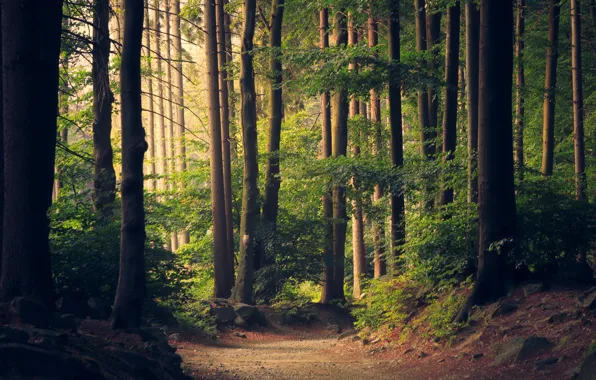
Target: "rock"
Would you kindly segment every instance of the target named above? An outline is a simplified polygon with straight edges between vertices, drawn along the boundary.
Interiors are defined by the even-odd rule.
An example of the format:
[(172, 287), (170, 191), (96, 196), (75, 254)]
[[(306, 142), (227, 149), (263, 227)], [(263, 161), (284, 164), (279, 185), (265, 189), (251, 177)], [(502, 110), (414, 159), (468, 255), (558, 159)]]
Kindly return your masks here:
[(85, 318), (87, 314), (85, 305), (79, 302), (74, 301), (72, 297), (66, 296), (58, 299), (55, 304), (57, 309), (60, 313), (69, 314), (73, 314), (79, 318)]
[(516, 302), (508, 301), (502, 301), (497, 303), (494, 309), (491, 314), (491, 318), (495, 318), (499, 316), (510, 314), (518, 309), (518, 305)]
[(578, 380), (596, 380), (596, 352), (593, 352), (585, 358), (581, 365), (579, 373)]
[(410, 348), (406, 349), (403, 353), (403, 355), (406, 355), (414, 351), (414, 349), (413, 348)]
[(513, 359), (514, 362), (526, 360), (533, 355), (552, 346), (552, 343), (545, 338), (541, 337), (531, 336), (532, 337), (525, 338), (521, 337), (509, 340), (500, 345), (494, 364), (499, 365), (509, 360)]
[(256, 312), (257, 308), (255, 306), (239, 303), (241, 304), (234, 304), (233, 308), (237, 315), (240, 316), (243, 320), (247, 322), (251, 322), (252, 319)]
[(356, 333), (356, 331), (352, 329), (348, 329), (339, 335), (337, 339), (340, 340), (352, 335), (355, 335)]
[(236, 332), (235, 331), (234, 336), (239, 337), (245, 339), (247, 339), (247, 335), (244, 333)]
[(244, 328), (248, 326), (248, 324), (246, 320), (239, 315), (237, 315), (234, 320), (234, 325), (240, 327)]
[(212, 309), (211, 311), (216, 320), (216, 324), (229, 324), (233, 322), (236, 317), (236, 314), (233, 307), (227, 306), (219, 306)]
[(52, 314), (45, 305), (37, 301), (22, 297), (17, 297), (11, 301), (9, 312), (14, 322), (31, 325), (44, 328), (49, 327), (52, 321)]
[(585, 308), (590, 310), (595, 309), (596, 309), (596, 287), (593, 287), (579, 296), (578, 299), (578, 303), (580, 307)]
[[(252, 322), (255, 323), (260, 326), (264, 327), (268, 326), (268, 322), (264, 314), (257, 308), (256, 310), (255, 308), (255, 313), (252, 318)], [(316, 314), (314, 314), (314, 317), (317, 318)], [(310, 320), (316, 320), (314, 319), (310, 318), (312, 319)]]
[(538, 293), (543, 291), (543, 284), (529, 284), (522, 287), (522, 290), (525, 298), (532, 294)]
[(0, 324), (8, 324), (10, 321), (9, 304), (7, 303), (0, 303)]
[(6, 343), (13, 342), (24, 343), (28, 341), (29, 337), (29, 333), (23, 330), (14, 327), (4, 326), (0, 326), (0, 343)]
[(359, 341), (362, 339), (357, 335), (354, 336), (350, 339), (354, 342)]
[(176, 342), (180, 340), (180, 334), (178, 333), (172, 333), (174, 334), (170, 334), (168, 337), (169, 340)]
[(51, 326), (62, 329), (75, 330), (76, 330), (77, 326), (75, 316), (74, 314), (64, 314), (54, 313), (53, 321)]
[(338, 325), (332, 324), (334, 325), (328, 325), (326, 328), (327, 330), (331, 332), (338, 333), (338, 334), (342, 332), (341, 327)]
[(473, 360), (478, 359), (483, 357), (485, 355), (482, 353), (475, 353), (477, 354), (473, 354), (472, 358)]
[(534, 366), (536, 370), (542, 370), (547, 366), (549, 366), (558, 363), (559, 359), (560, 358), (554, 357), (550, 357), (545, 359), (539, 360), (537, 361)]
[(87, 303), (88, 316), (93, 319), (103, 320), (108, 319), (111, 314), (112, 309), (108, 302), (96, 297), (90, 297)]
[(429, 356), (430, 355), (422, 351), (420, 351), (417, 357), (420, 359), (425, 358)]
[(67, 343), (68, 339), (68, 334), (66, 333), (53, 330), (33, 328), (27, 330), (30, 336), (29, 343), (36, 343), (48, 346), (61, 346)]
[(548, 323), (553, 324), (561, 323), (565, 321), (568, 317), (568, 314), (565, 312), (559, 312), (561, 313), (556, 313), (551, 315), (547, 320)]

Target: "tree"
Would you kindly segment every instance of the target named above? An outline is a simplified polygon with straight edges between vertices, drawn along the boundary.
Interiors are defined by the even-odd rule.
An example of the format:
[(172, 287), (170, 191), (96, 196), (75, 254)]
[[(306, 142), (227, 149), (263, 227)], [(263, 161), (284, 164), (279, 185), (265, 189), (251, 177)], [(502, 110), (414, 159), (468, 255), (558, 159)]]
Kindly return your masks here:
[[(4, 147), (3, 145), (4, 137), (3, 103), (3, 80), (0, 80), (0, 279), (1, 281), (2, 268), (3, 226), (4, 204)], [(2, 13), (2, 8), (0, 5), (0, 77), (1, 79), (3, 74), (2, 61)]]
[(62, 0), (36, 0), (25, 2), (2, 2), (2, 24), (3, 110), (4, 196), (2, 263), (2, 274), (0, 282), (0, 300), (6, 302), (17, 296), (33, 297), (48, 305), (52, 305), (53, 289), (49, 243), (49, 224), (47, 212), (52, 200), (52, 192), (57, 125), (59, 59), (62, 10)]
[[(437, 48), (440, 42), (441, 12), (431, 9), (435, 5), (433, 0), (428, 0), (426, 3), (426, 50), (430, 53), (430, 57), (427, 62), (428, 72), (428, 76), (432, 79), (435, 75), (437, 64), (438, 50)], [(438, 118), (438, 112), (439, 108), (438, 99), (438, 95), (435, 89), (435, 85), (432, 84), (428, 86), (427, 93), (428, 98), (429, 128), (428, 135), (431, 140), (429, 143), (429, 154), (431, 159), (436, 153), (436, 144), (435, 140), (437, 136)]]
[(475, 3), (471, 1), (467, 1), (465, 6), (466, 26), (466, 82), (468, 87), (466, 92), (467, 102), (468, 144), (468, 202), (477, 204), (478, 196), (477, 160), (478, 140), (478, 95), (479, 89), (478, 85), (479, 77), (479, 53), (480, 15)]
[(516, 43), (515, 47), (516, 61), (516, 105), (515, 116), (514, 139), (514, 158), (515, 166), (519, 179), (523, 179), (524, 161), (524, 128), (525, 106), (524, 90), (525, 86), (525, 75), (523, 57), (524, 52), (525, 14), (525, 0), (518, 0), (517, 6), (516, 25)]
[(548, 43), (546, 61), (545, 92), (544, 101), (543, 136), (542, 175), (549, 176), (553, 174), (554, 147), (555, 100), (556, 76), (558, 57), (559, 56), (558, 49), (560, 9), (560, 4), (559, 0), (550, 0), (549, 13), (548, 18), (549, 22), (548, 37)]
[(479, 99), (479, 139), (478, 143), (479, 167), (479, 252), (477, 276), (473, 289), (457, 320), (465, 320), (470, 306), (498, 299), (507, 293), (511, 272), (508, 260), (515, 234), (516, 216), (513, 169), (512, 124), (512, 101), (513, 47), (511, 38), (513, 31), (513, 12), (512, 1), (500, 2), (481, 0), (480, 16)]
[[(148, 174), (153, 177), (156, 173), (155, 134), (155, 119), (154, 106), (153, 83), (152, 76), (148, 76), (147, 80), (148, 96), (148, 134), (147, 138), (148, 142)], [(149, 16), (149, 0), (145, 0), (145, 37), (146, 57), (148, 58), (149, 68), (151, 71), (153, 67), (151, 44), (151, 24)], [(156, 189), (156, 182), (153, 178), (147, 181), (147, 186), (150, 191)]]
[(161, 44), (160, 0), (153, 0), (154, 19), (156, 60), (157, 88), (157, 94), (155, 95), (157, 99), (157, 124), (155, 128), (155, 151), (156, 171), (159, 176), (157, 183), (158, 190), (162, 191), (166, 190), (167, 159), (166, 136), (165, 111), (164, 92), (164, 81), (162, 77), (163, 69), (162, 63), (163, 59)]
[(269, 67), (271, 78), (269, 82), (269, 130), (266, 154), (267, 153), (265, 173), (265, 190), (262, 217), (264, 226), (274, 231), (277, 229), (277, 218), (279, 205), (280, 173), (280, 144), (283, 113), (282, 81), (283, 77), (282, 65), (280, 59), (281, 53), (282, 31), (284, 7), (284, 0), (272, 0), (269, 45), (271, 52)]
[(232, 297), (235, 301), (252, 304), (253, 296), (255, 241), (256, 224), (258, 223), (258, 158), (257, 135), (256, 99), (252, 51), (256, 19), (256, 0), (245, 0), (243, 8), (244, 20), (244, 27), (242, 35), (241, 58), (241, 76), (242, 120), (244, 151), (244, 167), (241, 223), (240, 230), (241, 237), (238, 273)]
[[(400, 168), (403, 164), (403, 143), (402, 120), (401, 87), (400, 76), (395, 74), (389, 84), (389, 106), (390, 116), (391, 144), (391, 160), (393, 168)], [(394, 274), (397, 270), (397, 260), (400, 255), (400, 246), (404, 244), (406, 239), (405, 228), (405, 212), (404, 189), (400, 186), (391, 188), (391, 249), (394, 256)], [(394, 64), (400, 64), (400, 24), (399, 1), (392, 1), (390, 9), (389, 30), (388, 42), (389, 48), (389, 57)], [(399, 74), (399, 68), (396, 68), (396, 73)]]
[(208, 75), (207, 82), (209, 105), (210, 145), (211, 189), (211, 201), (213, 224), (214, 267), (215, 289), (215, 297), (226, 298), (230, 296), (234, 279), (234, 268), (228, 252), (228, 247), (224, 188), (222, 142), (219, 96), (219, 84), (216, 25), (215, 0), (204, 0), (204, 18), (206, 34), (206, 55)]
[(582, 69), (581, 38), (581, 10), (579, 0), (571, 0), (572, 56), (572, 75), (573, 97), (574, 142), (575, 174), (576, 200), (587, 200), (586, 189), (587, 191), (587, 182), (585, 170), (585, 153), (584, 130), (584, 105), (583, 92)]
[[(432, 133), (430, 130), (428, 93), (422, 85), (418, 89), (418, 117), (420, 132), (420, 153), (423, 158), (428, 158), (432, 155), (432, 150), (429, 142), (432, 138)], [(416, 48), (419, 53), (426, 51), (426, 31), (425, 0), (414, 0), (414, 3), (416, 15)]]
[[(444, 95), (443, 138), (443, 147), (444, 160), (447, 162), (453, 160), (456, 147), (458, 93), (459, 42), (460, 28), (460, 2), (456, 1), (447, 11), (446, 55), (445, 66), (445, 79), (446, 85)], [(453, 202), (453, 189), (448, 186), (443, 185), (440, 202), (443, 205)]]
[(94, 0), (94, 11), (93, 48), (92, 52), (93, 58), (92, 74), (93, 78), (93, 109), (94, 115), (93, 130), (95, 170), (94, 175), (94, 203), (101, 220), (106, 221), (112, 216), (112, 205), (115, 199), (116, 191), (116, 177), (113, 162), (113, 152), (111, 144), (112, 116), (112, 105), (114, 98), (110, 89), (109, 68), (110, 41), (109, 36), (109, 0)]

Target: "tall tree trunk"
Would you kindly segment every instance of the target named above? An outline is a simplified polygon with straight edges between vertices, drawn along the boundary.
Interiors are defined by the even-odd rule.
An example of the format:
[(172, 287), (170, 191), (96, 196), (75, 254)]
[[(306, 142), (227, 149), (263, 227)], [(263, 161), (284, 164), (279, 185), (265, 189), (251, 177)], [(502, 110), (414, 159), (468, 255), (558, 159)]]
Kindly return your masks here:
[(516, 69), (516, 108), (514, 134), (514, 161), (517, 175), (520, 180), (523, 180), (524, 174), (524, 129), (525, 107), (524, 91), (525, 89), (525, 76), (523, 59), (525, 24), (525, 0), (518, 0), (517, 6), (516, 23), (516, 40), (515, 51), (517, 64)]
[(0, 284), (0, 300), (6, 302), (17, 296), (24, 296), (38, 299), (48, 305), (52, 305), (53, 287), (49, 243), (49, 224), (47, 212), (51, 204), (57, 125), (59, 59), (62, 10), (62, 0), (37, 0), (25, 2), (3, 2), (1, 26), (2, 30), (3, 108), (4, 200), (2, 262), (2, 274)]
[[(155, 176), (156, 172), (155, 137), (155, 118), (154, 107), (153, 84), (152, 74), (147, 77), (148, 101), (148, 134), (147, 138), (148, 146), (148, 174), (151, 176)], [(149, 16), (149, 0), (145, 0), (145, 32), (144, 32), (146, 51), (146, 56), (149, 62), (149, 70), (153, 71), (153, 65), (151, 45), (151, 24)], [(147, 182), (148, 191), (152, 191), (156, 189), (156, 182), (154, 178), (150, 178)]]
[[(345, 185), (334, 185), (333, 190), (333, 246), (334, 274), (333, 299), (337, 299), (341, 300), (345, 299), (343, 286), (344, 282), (344, 267), (345, 247), (347, 223), (346, 200), (346, 192)], [(332, 97), (332, 157), (337, 158), (347, 155), (347, 150), (348, 134), (347, 125), (349, 108), (348, 95), (346, 89), (337, 89)], [(342, 12), (336, 12), (334, 21), (336, 27), (335, 42), (335, 47), (341, 47), (347, 45), (347, 31), (346, 18)]]
[(166, 182), (167, 168), (166, 164), (167, 158), (166, 137), (165, 111), (163, 77), (162, 79), (163, 67), (162, 63), (163, 57), (161, 47), (161, 24), (160, 19), (161, 15), (160, 4), (160, 0), (153, 0), (154, 16), (154, 20), (156, 61), (157, 85), (157, 123), (155, 127), (155, 143), (156, 147), (155, 151), (156, 171), (159, 176), (157, 183), (157, 188), (162, 192), (166, 190)]
[[(380, 220), (373, 220), (373, 226), (372, 231), (373, 235), (374, 255), (374, 278), (378, 278), (386, 274), (387, 266), (386, 262), (384, 238), (384, 218)], [(373, 153), (377, 158), (378, 161), (382, 161), (383, 141), (382, 131), (383, 127), (381, 121), (381, 104), (379, 94), (374, 89), (370, 91), (371, 122), (374, 127), (374, 136)], [(378, 41), (378, 25), (376, 19), (370, 15), (368, 22), (368, 46), (372, 49), (376, 48)], [(377, 183), (374, 189), (373, 198), (373, 202), (378, 203), (384, 195), (382, 187)]]
[[(323, 252), (323, 261), (324, 267), (321, 303), (326, 304), (334, 299), (334, 279), (335, 275), (333, 259), (333, 206), (331, 194), (327, 193), (323, 195), (323, 214), (325, 229), (325, 234)], [(325, 159), (331, 157), (332, 153), (332, 128), (331, 117), (330, 96), (330, 92), (323, 92), (321, 96), (322, 142), (321, 153), (321, 159)], [(323, 50), (329, 47), (329, 36), (328, 32), (329, 26), (328, 13), (328, 9), (324, 9), (320, 11), (320, 49)]]
[[(431, 14), (428, 10), (430, 2), (432, 5), (432, 0), (427, 0), (426, 27), (426, 48), (430, 54), (430, 58), (427, 63), (428, 69), (428, 75), (430, 79), (434, 78), (438, 62), (438, 47), (440, 40), (441, 12), (436, 11)], [(435, 88), (435, 85), (428, 85), (428, 98), (429, 128), (430, 126), (429, 137), (433, 140), (429, 146), (429, 153), (432, 158), (436, 153), (436, 143), (438, 123), (438, 112), (439, 108), (438, 99), (438, 95)]]
[[(58, 100), (59, 108), (59, 116), (68, 117), (69, 109), (68, 95), (70, 92), (68, 84), (69, 56), (65, 56), (62, 60), (61, 65), (61, 70), (63, 73), (63, 79), (60, 85)], [(62, 182), (63, 176), (59, 167), (55, 166), (54, 172), (55, 174), (53, 184), (53, 189), (52, 200), (53, 202), (57, 200), (63, 184)], [(68, 125), (64, 125), (57, 135), (58, 141), (65, 146), (68, 146)], [(68, 29), (68, 23), (67, 19), (63, 18), (63, 28)]]
[[(366, 274), (366, 252), (364, 242), (364, 229), (361, 188), (359, 181), (358, 175), (355, 174), (352, 180), (354, 189), (354, 198), (352, 201), (352, 236), (353, 258), (353, 295), (355, 299), (359, 299), (362, 292), (362, 281)], [(348, 46), (355, 46), (358, 42), (358, 33), (355, 26), (352, 14), (350, 14), (348, 24)], [(360, 103), (356, 97), (352, 96), (350, 100), (349, 113), (349, 118), (356, 118), (360, 113)], [(359, 145), (353, 143), (352, 150), (354, 157), (359, 157), (361, 149)], [(356, 62), (351, 62), (349, 69), (353, 71), (359, 70)]]
[(214, 267), (215, 287), (215, 297), (226, 298), (230, 296), (233, 285), (234, 273), (234, 267), (230, 260), (228, 249), (224, 187), (222, 143), (219, 95), (219, 84), (216, 25), (216, 11), (215, 0), (204, 0), (204, 15), (206, 35), (206, 55), (208, 74), (208, 83), (210, 138), (211, 195), (213, 226)]
[[(430, 130), (429, 111), (428, 94), (427, 89), (423, 86), (418, 87), (418, 117), (420, 132), (420, 153), (423, 158), (430, 158), (432, 151), (429, 140), (432, 140), (432, 133)], [(416, 48), (418, 52), (422, 52), (426, 51), (426, 31), (425, 0), (414, 0), (414, 4), (416, 15)]]
[(466, 72), (467, 92), (466, 90), (467, 104), (468, 140), (468, 203), (477, 203), (478, 199), (477, 155), (478, 147), (478, 121), (479, 81), (479, 55), (480, 15), (475, 3), (471, 1), (467, 1), (465, 6), (466, 22)]
[[(235, 90), (234, 80), (227, 80), (227, 86), (229, 102), (230, 137), (231, 151), (232, 157), (236, 157), (237, 151), (237, 139), (236, 141), (237, 132)], [(226, 59), (226, 64), (229, 65), (233, 62), (232, 35), (231, 28), (231, 17), (229, 13), (225, 11), (224, 16), (225, 39)], [(229, 0), (224, 0), (224, 6), (229, 3)]]
[(283, 114), (282, 79), (283, 79), (282, 64), (280, 59), (281, 54), (282, 31), (284, 7), (284, 0), (272, 0), (271, 11), (269, 46), (271, 50), (271, 55), (269, 64), (271, 79), (269, 83), (269, 130), (267, 146), (267, 153), (265, 173), (265, 190), (262, 216), (264, 227), (276, 232), (279, 202), (280, 174), (280, 150), (281, 130)]
[(229, 106), (227, 64), (225, 38), (225, 21), (224, 0), (216, 0), (217, 37), (218, 41), (219, 82), (221, 115), (223, 174), (224, 180), (224, 191), (226, 227), (229, 261), (234, 263), (233, 209), (232, 198), (233, 198), (232, 185), (231, 151), (230, 136), (230, 115)]
[(241, 84), (243, 137), (244, 149), (244, 181), (242, 201), (242, 210), (240, 232), (241, 236), (238, 275), (232, 298), (239, 302), (252, 303), (253, 297), (254, 267), (255, 237), (259, 214), (258, 201), (258, 161), (256, 99), (252, 51), (256, 19), (256, 0), (245, 0), (243, 8), (244, 18), (244, 27), (242, 36), (241, 59)]
[(554, 138), (555, 106), (556, 76), (558, 57), (559, 56), (558, 49), (560, 10), (560, 4), (559, 0), (550, 0), (548, 40), (549, 44), (547, 48), (546, 65), (545, 88), (543, 119), (543, 141), (542, 164), (542, 174), (549, 177), (553, 172), (554, 150)]
[(94, 157), (94, 205), (102, 222), (107, 222), (113, 215), (113, 204), (116, 194), (116, 177), (113, 162), (113, 152), (111, 144), (112, 117), (112, 103), (114, 98), (110, 89), (109, 68), (110, 41), (109, 36), (109, 0), (95, 0), (94, 4), (93, 61), (92, 73), (93, 81), (93, 104), (94, 120), (93, 125)]
[[(460, 2), (457, 0), (447, 11), (446, 55), (445, 62), (445, 78), (446, 86), (444, 94), (443, 139), (443, 150), (445, 162), (453, 160), (456, 147), (457, 139), (458, 89), (459, 48), (460, 28)], [(441, 194), (440, 204), (445, 205), (453, 202), (453, 189), (444, 185)]]
[(144, 4), (137, 0), (124, 0), (124, 36), (120, 80), (122, 105), (121, 104), (122, 130), (122, 183), (121, 187), (122, 209), (121, 240), (120, 269), (115, 301), (111, 321), (112, 328), (136, 328), (140, 327), (144, 299), (146, 288), (144, 250), (145, 246), (145, 218), (143, 192), (143, 164), (144, 154), (148, 147), (145, 138), (145, 133), (142, 123), (141, 78), (141, 50), (143, 30), (143, 20)]
[(575, 170), (576, 200), (587, 200), (587, 182), (585, 170), (585, 154), (584, 131), (584, 107), (583, 90), (581, 44), (581, 10), (579, 0), (571, 0), (572, 53), (572, 78), (573, 96), (574, 142)]
[[(175, 68), (174, 72), (175, 92), (174, 96), (176, 107), (176, 124), (174, 132), (175, 144), (176, 168), (177, 172), (182, 173), (186, 171), (186, 153), (184, 136), (185, 132), (185, 117), (184, 94), (184, 84), (182, 54), (183, 52), (182, 43), (180, 21), (180, 0), (173, 0), (171, 13), (173, 18), (172, 23), (172, 36), (174, 44), (174, 52)], [(190, 242), (188, 231), (183, 231), (179, 233), (178, 241), (180, 247)]]
[(513, 171), (512, 122), (512, 95), (513, 49), (512, 41), (513, 27), (513, 0), (498, 2), (491, 0), (481, 0), (480, 25), (479, 89), (479, 201), (479, 254), (477, 278), (469, 298), (456, 320), (464, 320), (467, 316), (467, 311), (471, 306), (498, 299), (506, 294), (510, 285), (511, 268), (508, 260), (513, 244), (512, 240), (515, 236), (516, 215)]
[[(390, 114), (391, 148), (391, 161), (394, 169), (403, 166), (404, 157), (403, 146), (402, 115), (400, 70), (396, 67), (395, 72), (389, 84), (389, 110)], [(391, 250), (393, 258), (393, 275), (397, 274), (399, 260), (402, 251), (401, 247), (405, 242), (406, 238), (405, 225), (405, 206), (404, 191), (403, 187), (399, 186), (390, 188), (391, 194)], [(392, 63), (396, 64), (400, 63), (400, 22), (399, 1), (392, 1), (390, 11), (388, 42), (389, 48), (389, 57)]]
[[(4, 137), (4, 128), (3, 105), (3, 80), (0, 79), (0, 280), (1, 282), (2, 270), (3, 228), (4, 202), (4, 143), (3, 145)], [(0, 5), (0, 78), (4, 78), (3, 77), (2, 42), (2, 8)]]

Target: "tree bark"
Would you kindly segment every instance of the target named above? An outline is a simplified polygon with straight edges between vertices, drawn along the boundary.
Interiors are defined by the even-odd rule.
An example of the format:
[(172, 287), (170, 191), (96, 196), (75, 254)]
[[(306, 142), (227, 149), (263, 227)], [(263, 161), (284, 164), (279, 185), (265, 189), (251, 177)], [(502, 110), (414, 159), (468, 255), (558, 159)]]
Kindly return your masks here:
[(3, 219), (2, 274), (0, 284), (0, 300), (6, 302), (18, 296), (32, 297), (39, 300), (48, 306), (52, 306), (53, 289), (49, 242), (49, 223), (47, 212), (52, 200), (57, 125), (59, 60), (62, 11), (62, 0), (33, 0), (25, 2), (7, 1), (2, 3), (2, 37), (3, 99), (4, 209)]
[(113, 312), (111, 318), (112, 328), (136, 328), (140, 327), (144, 298), (146, 289), (144, 250), (145, 246), (145, 218), (143, 192), (143, 158), (148, 146), (145, 140), (145, 133), (142, 122), (141, 83), (141, 50), (143, 30), (143, 20), (144, 4), (137, 0), (124, 0), (124, 33), (120, 82), (121, 87), (122, 147), (122, 183), (121, 187), (122, 209), (121, 240), (120, 270)]
[[(445, 68), (445, 78), (446, 86), (444, 92), (444, 98), (443, 135), (443, 151), (445, 163), (454, 159), (454, 154), (456, 147), (457, 139), (458, 89), (459, 49), (460, 27), (460, 2), (456, 0), (453, 5), (448, 8), (447, 13), (446, 53)], [(452, 188), (444, 184), (440, 200), (440, 205), (446, 205), (453, 202), (454, 193)]]
[(163, 58), (161, 46), (160, 0), (153, 0), (154, 13), (155, 45), (156, 58), (157, 88), (157, 123), (155, 129), (155, 143), (156, 147), (155, 151), (156, 171), (158, 176), (157, 185), (158, 190), (162, 192), (166, 190), (167, 160), (166, 137), (165, 111), (164, 94), (164, 89), (162, 76), (163, 70), (162, 60)]
[(579, 0), (570, 0), (571, 10), (572, 46), (572, 74), (574, 129), (574, 147), (575, 171), (576, 199), (585, 201), (587, 198), (587, 182), (585, 170), (585, 153), (584, 130), (584, 109), (581, 48), (581, 10)]
[[(238, 151), (236, 138), (237, 134), (236, 108), (235, 89), (234, 80), (228, 80), (227, 82), (229, 103), (230, 136), (231, 151), (232, 157), (236, 157)], [(231, 26), (231, 17), (229, 13), (225, 11), (224, 16), (225, 40), (226, 58), (226, 62), (229, 66), (233, 61), (232, 37)], [(224, 0), (224, 6), (229, 3), (229, 0)]]
[[(155, 137), (155, 116), (154, 107), (153, 84), (152, 74), (147, 77), (148, 99), (148, 134), (147, 138), (148, 146), (148, 174), (151, 176), (155, 176), (156, 172)], [(149, 70), (153, 71), (153, 65), (151, 45), (151, 31), (152, 27), (149, 15), (149, 0), (145, 0), (145, 30), (144, 34), (145, 38), (146, 53), (149, 63)], [(149, 191), (154, 191), (156, 188), (156, 182), (154, 178), (152, 178), (147, 181), (147, 186)]]
[(259, 213), (258, 203), (258, 161), (256, 99), (252, 50), (256, 20), (256, 0), (245, 0), (243, 8), (244, 18), (244, 27), (242, 36), (241, 59), (241, 80), (242, 118), (244, 153), (244, 181), (242, 201), (242, 210), (240, 232), (241, 236), (238, 275), (232, 298), (236, 301), (250, 304), (253, 300), (254, 264), (254, 257), (256, 244), (255, 239)]
[[(430, 53), (431, 56), (427, 63), (428, 69), (428, 76), (432, 81), (434, 77), (438, 63), (438, 51), (436, 47), (440, 42), (440, 30), (442, 13), (438, 11), (431, 13), (427, 10), (426, 17), (426, 48)], [(438, 99), (438, 95), (435, 88), (435, 85), (428, 85), (428, 92), (429, 131), (428, 133), (431, 140), (429, 147), (429, 153), (432, 158), (436, 153), (436, 143), (438, 123), (438, 112), (439, 108)], [(427, 9), (432, 0), (427, 0)]]
[(95, 0), (94, 4), (93, 61), (92, 73), (93, 81), (93, 104), (94, 120), (93, 124), (94, 158), (94, 206), (102, 222), (107, 222), (113, 215), (113, 204), (116, 194), (116, 177), (113, 162), (113, 152), (111, 144), (112, 117), (112, 103), (114, 98), (110, 89), (109, 68), (110, 41), (109, 36), (109, 0)]
[[(391, 161), (394, 169), (403, 166), (404, 157), (403, 146), (402, 114), (401, 93), (401, 81), (399, 68), (396, 68), (396, 75), (393, 75), (389, 85), (389, 104), (391, 139)], [(404, 190), (402, 186), (390, 188), (391, 194), (391, 250), (393, 258), (393, 273), (395, 276), (398, 272), (398, 264), (402, 251), (401, 247), (405, 242), (406, 238), (405, 227), (405, 207)], [(392, 63), (396, 64), (400, 63), (400, 24), (399, 1), (393, 1), (390, 11), (388, 42), (389, 48), (389, 57)]]
[[(4, 129), (3, 106), (3, 81), (1, 78), (0, 81), (0, 282), (1, 284), (2, 268), (3, 232), (4, 199)], [(3, 78), (2, 47), (2, 8), (0, 5), (0, 77)]]
[[(432, 153), (431, 143), (428, 141), (432, 139), (432, 133), (430, 130), (428, 92), (424, 86), (420, 86), (418, 89), (418, 116), (420, 132), (420, 153), (423, 158), (429, 158)], [(416, 15), (416, 46), (417, 52), (422, 52), (426, 51), (426, 31), (425, 0), (414, 0), (414, 4)]]
[(507, 293), (511, 284), (511, 271), (509, 259), (515, 235), (516, 217), (513, 173), (512, 120), (512, 98), (513, 48), (512, 40), (513, 30), (513, 1), (496, 2), (492, 0), (481, 0), (480, 20), (479, 97), (479, 232), (479, 254), (477, 278), (472, 291), (465, 305), (456, 320), (465, 320), (470, 306), (499, 299)]
[(556, 76), (558, 58), (559, 54), (558, 49), (560, 10), (560, 5), (559, 0), (550, 0), (549, 13), (548, 20), (549, 18), (548, 43), (546, 61), (545, 92), (543, 114), (543, 141), (542, 164), (542, 174), (549, 177), (553, 172), (554, 150), (554, 134), (555, 112)]
[(479, 89), (478, 85), (479, 79), (479, 53), (480, 15), (475, 3), (471, 1), (467, 1), (465, 6), (466, 20), (466, 72), (467, 92), (466, 90), (467, 104), (468, 136), (468, 203), (477, 203), (478, 199), (477, 155), (478, 149), (478, 111)]
[(219, 84), (216, 25), (215, 0), (205, 0), (204, 7), (204, 15), (206, 35), (206, 55), (208, 74), (208, 83), (210, 138), (211, 195), (213, 226), (215, 297), (222, 298), (227, 298), (231, 295), (231, 291), (233, 286), (234, 268), (230, 260), (228, 249), (224, 187), (222, 143), (219, 95)]
[(525, 85), (525, 76), (523, 56), (524, 52), (525, 16), (525, 0), (518, 0), (517, 6), (516, 25), (516, 60), (517, 64), (516, 69), (516, 105), (514, 135), (514, 161), (517, 175), (521, 181), (524, 177), (524, 133), (525, 101), (524, 95)]

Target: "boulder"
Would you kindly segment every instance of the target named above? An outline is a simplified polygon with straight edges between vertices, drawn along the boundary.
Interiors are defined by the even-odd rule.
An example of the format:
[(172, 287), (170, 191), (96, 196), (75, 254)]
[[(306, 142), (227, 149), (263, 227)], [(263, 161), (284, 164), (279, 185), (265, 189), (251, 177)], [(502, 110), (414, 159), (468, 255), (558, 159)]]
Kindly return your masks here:
[(522, 290), (525, 298), (532, 294), (538, 293), (543, 291), (543, 284), (537, 283), (531, 283), (533, 284), (529, 284), (522, 287)]
[(585, 308), (591, 310), (596, 309), (596, 287), (594, 287), (578, 296), (578, 303), (580, 307)]
[(548, 323), (551, 324), (556, 324), (564, 322), (568, 319), (569, 315), (565, 312), (559, 312), (561, 313), (556, 313), (551, 315), (547, 320)]
[(596, 352), (593, 352), (585, 358), (581, 365), (579, 373), (578, 380), (596, 380)]
[(240, 303), (241, 304), (234, 304), (233, 308), (236, 314), (241, 317), (244, 321), (249, 322), (251, 322), (253, 317), (255, 314), (257, 310), (258, 309), (254, 306)]
[(29, 338), (29, 334), (27, 331), (14, 327), (4, 326), (0, 326), (0, 343), (16, 342), (21, 343), (26, 343)]
[(109, 318), (111, 314), (112, 309), (110, 304), (104, 300), (96, 297), (90, 297), (87, 303), (87, 308), (88, 316), (93, 319), (104, 320)]
[(217, 324), (229, 324), (233, 322), (236, 318), (236, 314), (233, 307), (227, 306), (218, 306), (211, 309), (212, 314), (215, 318)]
[(66, 314), (54, 313), (53, 321), (51, 326), (62, 329), (75, 330), (76, 330), (77, 326), (75, 316), (74, 314)]
[(46, 306), (39, 302), (38, 301), (22, 297), (17, 297), (11, 301), (9, 311), (12, 321), (17, 323), (28, 324), (38, 327), (46, 328), (50, 326), (53, 316)]
[(246, 322), (240, 315), (237, 315), (234, 320), (234, 325), (238, 327), (244, 328), (248, 326), (247, 320)]
[(85, 318), (87, 314), (85, 305), (83, 303), (75, 301), (71, 296), (65, 296), (58, 299), (55, 304), (56, 306), (56, 310), (61, 313), (66, 314), (73, 314), (79, 318)]
[(559, 362), (559, 358), (555, 357), (550, 357), (540, 360), (539, 360), (534, 364), (535, 369), (539, 371), (545, 369), (545, 367), (555, 364)]
[(509, 360), (513, 359), (514, 362), (525, 360), (538, 353), (553, 346), (546, 338), (540, 337), (532, 336), (527, 338), (520, 337), (509, 340), (501, 344), (498, 350), (494, 363), (495, 365), (499, 365)]
[(510, 314), (518, 309), (518, 305), (516, 302), (508, 301), (501, 301), (496, 304), (491, 314), (491, 318), (495, 318), (499, 316)]

